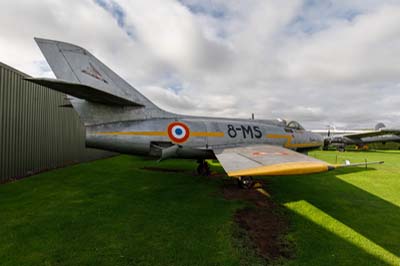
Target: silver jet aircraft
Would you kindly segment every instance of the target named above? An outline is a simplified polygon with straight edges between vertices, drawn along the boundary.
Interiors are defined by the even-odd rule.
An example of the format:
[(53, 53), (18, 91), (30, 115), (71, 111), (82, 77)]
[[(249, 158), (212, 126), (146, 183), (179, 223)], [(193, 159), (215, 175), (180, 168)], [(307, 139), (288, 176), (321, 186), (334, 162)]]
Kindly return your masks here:
[(37, 78), (28, 78), (29, 81), (69, 95), (72, 107), (77, 111), (86, 129), (86, 147), (108, 150), (122, 153), (154, 156), (162, 160), (168, 158), (190, 158), (199, 160), (198, 173), (207, 174), (209, 169), (205, 159), (216, 158), (230, 177), (236, 177), (244, 187), (250, 186), (252, 182), (251, 176), (268, 175), (306, 174), (322, 172), (349, 165), (332, 165), (300, 153), (323, 145), (323, 139), (320, 135), (305, 131), (301, 125), (294, 121), (288, 123), (276, 120), (254, 120), (188, 116), (171, 113), (159, 108), (86, 50), (78, 46), (63, 42), (34, 38), (57, 79)]

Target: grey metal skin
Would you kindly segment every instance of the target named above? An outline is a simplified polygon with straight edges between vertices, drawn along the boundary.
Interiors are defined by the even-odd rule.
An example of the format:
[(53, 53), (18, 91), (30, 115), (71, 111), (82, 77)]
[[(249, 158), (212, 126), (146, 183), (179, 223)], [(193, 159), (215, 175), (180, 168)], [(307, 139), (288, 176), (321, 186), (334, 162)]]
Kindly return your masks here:
[[(148, 155), (164, 159), (162, 155), (162, 151), (167, 148), (177, 145), (176, 151), (167, 157), (205, 159), (210, 158), (214, 158), (213, 150), (224, 148), (241, 146), (254, 144), (269, 144), (286, 147), (299, 151), (305, 151), (311, 149), (320, 147), (323, 142), (323, 138), (319, 135), (302, 130), (290, 129), (283, 126), (279, 126), (266, 122), (254, 120), (238, 119), (234, 120), (202, 117), (177, 116), (173, 118), (157, 119), (150, 119), (142, 121), (129, 121), (87, 126), (86, 143), (87, 147), (116, 151), (122, 153)], [(174, 144), (168, 136), (147, 136), (111, 135), (97, 134), (100, 132), (117, 132), (166, 131), (169, 124), (176, 121), (183, 122), (189, 127), (191, 132), (221, 132), (225, 135), (221, 137), (198, 136), (189, 138), (185, 143), (179, 144)], [(229, 135), (229, 128), (232, 126), (237, 129), (258, 127), (261, 133), (255, 132), (247, 133), (242, 130), (236, 132), (236, 136), (231, 138), (234, 134)], [(290, 135), (292, 138), (291, 144), (287, 146), (287, 138), (268, 138), (267, 135)], [(300, 147), (306, 143), (313, 143), (305, 147)]]
[[(213, 151), (224, 148), (262, 144), (270, 144), (280, 146), (299, 151), (304, 151), (319, 147), (324, 143), (321, 135), (305, 131), (297, 122), (287, 124), (283, 121), (273, 120), (254, 120), (187, 116), (167, 112), (159, 108), (86, 50), (78, 46), (72, 44), (56, 41), (34, 38), (57, 78), (52, 88), (52, 80), (32, 79), (28, 80), (68, 94), (73, 107), (78, 113), (86, 128), (86, 146), (123, 153), (154, 156), (163, 159), (174, 157), (203, 159), (215, 157)], [(184, 142), (175, 142), (168, 134), (168, 126), (175, 121), (184, 123), (190, 132), (189, 138)], [(128, 106), (118, 103), (118, 99), (123, 99), (132, 103)], [(107, 94), (115, 96), (115, 100), (107, 104)], [(79, 90), (81, 85), (81, 94), (74, 94), (72, 88)], [(96, 99), (102, 99), (99, 103)]]

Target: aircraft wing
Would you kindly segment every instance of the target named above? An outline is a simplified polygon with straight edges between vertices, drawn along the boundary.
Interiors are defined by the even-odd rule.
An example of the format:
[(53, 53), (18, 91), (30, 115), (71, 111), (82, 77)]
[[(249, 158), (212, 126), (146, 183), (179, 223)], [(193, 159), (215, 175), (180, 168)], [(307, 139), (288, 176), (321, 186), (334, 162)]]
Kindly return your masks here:
[(325, 162), (305, 155), (282, 147), (263, 144), (265, 145), (260, 145), (241, 147), (229, 148), (217, 150), (214, 150), (215, 155), (229, 176), (246, 176), (269, 175), (282, 175), (303, 174), (323, 172), (335, 169), (336, 167)]
[(381, 130), (365, 132), (362, 133), (348, 134), (343, 135), (351, 139), (359, 139), (368, 137), (372, 137), (386, 135), (400, 135), (400, 129), (381, 129)]

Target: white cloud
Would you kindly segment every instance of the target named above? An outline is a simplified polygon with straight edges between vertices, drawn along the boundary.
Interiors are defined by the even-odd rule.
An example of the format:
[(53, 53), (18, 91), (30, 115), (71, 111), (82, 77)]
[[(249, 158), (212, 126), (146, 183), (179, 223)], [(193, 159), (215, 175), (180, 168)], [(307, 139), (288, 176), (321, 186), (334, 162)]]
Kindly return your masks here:
[[(0, 2), (0, 60), (34, 76), (51, 75), (39, 50), (33, 40), (35, 36), (71, 42), (85, 47), (160, 106), (170, 111), (200, 115), (248, 117), (254, 112), (257, 118), (269, 118), (280, 117), (302, 121), (307, 126), (322, 127), (328, 123), (341, 124), (356, 127), (371, 127), (380, 120), (389, 125), (399, 125), (400, 112), (397, 107), (399, 102), (400, 52), (400, 2), (391, 0), (383, 1), (373, 0), (341, 1), (306, 1), (250, 0), (245, 2), (222, 0), (139, 0), (135, 1), (115, 0), (123, 12), (123, 30), (114, 16), (94, 1), (88, 0), (56, 1), (46, 0), (40, 1), (17, 0)], [(107, 3), (112, 0), (102, 0)]]
[(285, 49), (286, 55), (285, 61), (288, 62), (288, 78), (300, 78), (306, 81), (314, 81), (334, 83), (343, 82), (354, 82), (357, 84), (367, 82), (381, 82), (394, 81), (398, 80), (398, 74), (400, 71), (400, 66), (397, 59), (393, 57), (393, 53), (400, 52), (400, 15), (400, 7), (384, 6), (372, 14), (364, 14), (359, 16), (350, 22), (342, 22), (334, 27), (318, 33), (310, 37), (298, 39), (289, 43), (290, 46)]

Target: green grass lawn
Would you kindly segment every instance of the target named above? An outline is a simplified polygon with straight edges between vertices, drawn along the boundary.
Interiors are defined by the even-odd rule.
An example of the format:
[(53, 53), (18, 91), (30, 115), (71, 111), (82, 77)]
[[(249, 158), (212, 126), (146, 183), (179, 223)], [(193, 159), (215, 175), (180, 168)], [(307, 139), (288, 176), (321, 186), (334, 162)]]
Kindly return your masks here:
[[(255, 264), (259, 259), (238, 248), (232, 236), (235, 225), (232, 219), (235, 210), (244, 206), (241, 202), (224, 200), (219, 193), (220, 180), (212, 180), (190, 174), (197, 165), (192, 161), (172, 160), (159, 164), (139, 157), (120, 156), (112, 158), (73, 166), (44, 173), (12, 183), (0, 185), (0, 265), (176, 265), (237, 265), (241, 263)], [(142, 170), (142, 166), (157, 166), (189, 170), (182, 173), (164, 173)]]
[[(216, 265), (259, 265), (262, 261), (249, 250), (240, 248), (241, 244), (233, 237), (236, 227), (232, 218), (236, 210), (244, 207), (246, 203), (224, 199), (220, 192), (221, 180), (201, 177), (191, 174), (196, 166), (195, 161), (171, 160), (160, 163), (134, 156), (119, 156), (112, 158), (73, 166), (44, 173), (9, 184), (0, 185), (0, 265)], [(342, 153), (317, 151), (309, 154), (330, 162), (340, 161), (345, 158), (355, 162), (365, 160), (385, 160), (385, 164), (372, 166), (367, 169), (345, 169), (314, 175), (279, 177), (265, 177), (267, 189), (274, 200), (282, 204), (288, 214), (290, 222), (290, 231), (286, 238), (295, 244), (295, 258), (281, 263), (292, 265), (400, 265), (400, 152), (348, 152)], [(145, 166), (153, 166), (186, 170), (178, 173), (168, 172), (163, 173), (140, 169)], [(216, 170), (222, 171), (220, 167), (214, 166)]]

